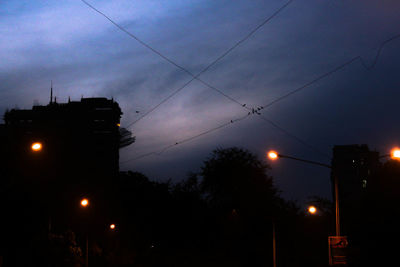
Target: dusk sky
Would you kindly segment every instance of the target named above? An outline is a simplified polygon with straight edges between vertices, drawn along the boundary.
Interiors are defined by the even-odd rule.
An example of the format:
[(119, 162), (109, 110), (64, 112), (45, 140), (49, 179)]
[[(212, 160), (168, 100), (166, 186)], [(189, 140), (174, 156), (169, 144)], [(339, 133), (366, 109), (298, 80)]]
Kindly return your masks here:
[[(270, 148), (285, 154), (330, 164), (333, 145), (368, 144), (371, 149), (386, 155), (393, 146), (400, 146), (399, 100), (400, 96), (400, 1), (396, 0), (177, 0), (110, 1), (86, 0), (90, 5), (106, 15), (108, 19), (80, 0), (38, 1), (7, 0), (0, 2), (0, 114), (14, 107), (30, 109), (34, 103), (45, 105), (49, 102), (51, 80), (57, 102), (79, 101), (81, 97), (101, 97), (114, 98), (123, 110), (121, 126), (126, 127), (136, 136), (136, 143), (120, 150), (121, 170), (140, 171), (153, 180), (165, 181), (170, 178), (175, 182), (185, 178), (188, 172), (197, 171), (214, 148), (243, 147), (263, 158)], [(331, 198), (330, 169), (282, 159), (278, 162), (269, 162), (272, 168), (270, 172), (285, 198), (303, 201), (308, 196), (316, 195)], [(197, 78), (173, 96), (169, 97), (195, 76), (222, 55), (225, 55)], [(250, 112), (262, 106), (261, 115)]]

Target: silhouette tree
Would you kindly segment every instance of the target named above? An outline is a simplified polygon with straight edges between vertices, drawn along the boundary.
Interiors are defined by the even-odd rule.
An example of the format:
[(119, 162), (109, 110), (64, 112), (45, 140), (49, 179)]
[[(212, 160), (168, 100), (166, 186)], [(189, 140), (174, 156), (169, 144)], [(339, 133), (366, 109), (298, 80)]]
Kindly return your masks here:
[(272, 177), (267, 174), (269, 166), (260, 160), (252, 153), (244, 149), (234, 147), (225, 149), (216, 149), (204, 163), (200, 173), (202, 177), (201, 190), (205, 195), (214, 218), (215, 228), (213, 232), (215, 236), (214, 243), (221, 246), (213, 248), (223, 253), (226, 259), (234, 259), (242, 266), (264, 266), (272, 263), (272, 225), (274, 221), (279, 237), (278, 248), (282, 243), (286, 246), (279, 255), (282, 263), (291, 259), (287, 256), (294, 248), (287, 246), (289, 238), (293, 238), (290, 228), (295, 220), (298, 210), (294, 203), (287, 202), (279, 196), (279, 192), (273, 183)]
[(213, 151), (211, 157), (204, 162), (200, 175), (202, 176), (201, 189), (206, 195), (208, 200), (213, 204), (222, 208), (233, 209), (244, 209), (250, 212), (255, 208), (266, 207), (266, 205), (270, 205), (277, 196), (278, 191), (273, 184), (272, 177), (268, 176), (266, 172), (269, 168), (267, 164), (260, 161), (257, 157), (246, 150), (234, 147), (226, 149), (217, 149)]

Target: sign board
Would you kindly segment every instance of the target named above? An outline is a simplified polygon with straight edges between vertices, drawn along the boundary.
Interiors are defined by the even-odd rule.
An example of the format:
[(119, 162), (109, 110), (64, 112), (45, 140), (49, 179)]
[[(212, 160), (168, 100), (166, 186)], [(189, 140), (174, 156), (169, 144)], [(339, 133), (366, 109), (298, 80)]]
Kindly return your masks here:
[(348, 245), (347, 237), (345, 236), (330, 236), (328, 237), (329, 247), (329, 265), (343, 265), (347, 264), (346, 251), (346, 249)]

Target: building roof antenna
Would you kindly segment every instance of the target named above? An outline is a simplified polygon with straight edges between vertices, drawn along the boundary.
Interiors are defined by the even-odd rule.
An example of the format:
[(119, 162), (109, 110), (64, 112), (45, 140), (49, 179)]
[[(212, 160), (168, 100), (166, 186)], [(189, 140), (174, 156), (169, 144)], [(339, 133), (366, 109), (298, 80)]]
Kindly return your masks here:
[(52, 81), (51, 79), (51, 86), (50, 99), (50, 104), (52, 104), (53, 94)]

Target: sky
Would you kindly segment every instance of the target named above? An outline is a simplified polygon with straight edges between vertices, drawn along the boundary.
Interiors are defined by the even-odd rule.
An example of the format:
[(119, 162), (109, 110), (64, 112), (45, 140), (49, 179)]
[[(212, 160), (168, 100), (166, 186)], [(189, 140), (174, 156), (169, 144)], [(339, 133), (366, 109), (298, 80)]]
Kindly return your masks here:
[[(79, 101), (81, 97), (110, 97), (118, 102), (123, 112), (120, 126), (127, 127), (136, 137), (136, 143), (120, 150), (120, 170), (140, 171), (153, 180), (177, 182), (185, 178), (189, 172), (198, 172), (213, 149), (237, 146), (249, 150), (271, 166), (270, 173), (285, 198), (302, 201), (313, 195), (331, 198), (330, 169), (283, 159), (271, 163), (264, 157), (270, 148), (283, 154), (330, 164), (333, 145), (365, 144), (385, 155), (394, 146), (400, 146), (400, 130), (398, 104), (400, 97), (400, 2), (396, 0), (234, 0), (175, 0), (117, 1), (87, 0), (88, 5), (82, 0), (40, 1), (7, 0), (0, 2), (0, 114), (11, 108), (30, 109), (34, 103), (44, 105), (48, 104), (51, 80), (57, 102), (67, 102), (68, 98)], [(198, 76), (201, 81), (191, 79), (216, 60), (220, 59)], [(264, 107), (257, 115), (250, 109)]]

